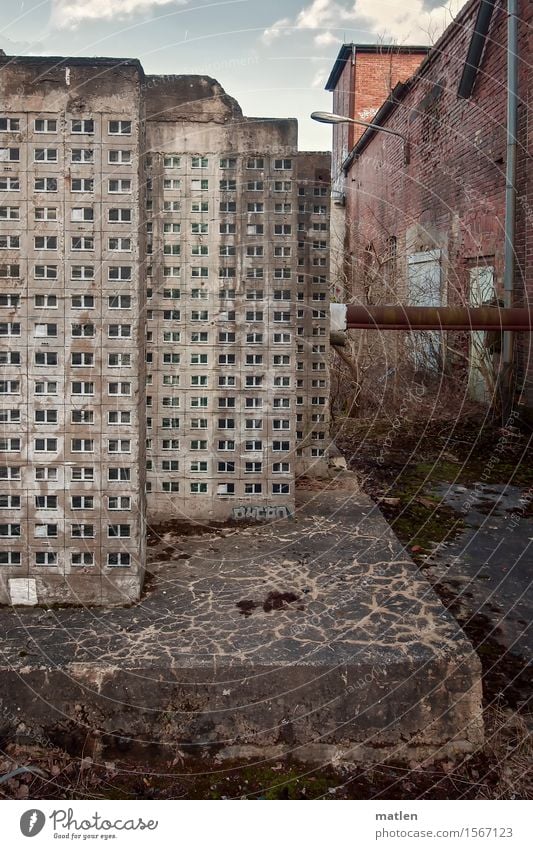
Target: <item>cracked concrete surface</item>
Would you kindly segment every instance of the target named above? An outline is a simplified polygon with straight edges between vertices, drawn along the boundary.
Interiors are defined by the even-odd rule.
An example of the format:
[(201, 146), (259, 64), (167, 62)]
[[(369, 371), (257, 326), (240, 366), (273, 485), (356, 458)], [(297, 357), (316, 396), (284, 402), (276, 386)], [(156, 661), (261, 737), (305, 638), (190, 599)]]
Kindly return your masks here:
[(347, 760), (391, 756), (401, 759), (471, 750), (482, 740), (480, 667), (469, 642), (410, 560), (373, 503), (355, 489), (348, 474), (324, 491), (301, 490), (296, 517), (263, 526), (218, 529), (204, 535), (179, 537), (166, 529), (149, 548), (148, 572), (153, 575), (142, 601), (126, 609), (1, 609), (4, 733), (31, 734), (35, 728), (53, 740), (68, 738), (71, 749), (89, 736), (97, 749), (112, 754), (120, 739), (124, 747), (150, 744), (177, 747), (189, 753), (234, 756), (259, 752), (289, 752), (309, 760), (334, 755)]

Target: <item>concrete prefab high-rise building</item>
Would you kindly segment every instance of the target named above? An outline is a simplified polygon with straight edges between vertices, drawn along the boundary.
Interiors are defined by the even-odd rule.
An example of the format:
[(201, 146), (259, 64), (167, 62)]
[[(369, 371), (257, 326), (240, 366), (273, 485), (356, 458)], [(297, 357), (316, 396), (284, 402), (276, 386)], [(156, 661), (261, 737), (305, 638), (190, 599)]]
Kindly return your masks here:
[[(178, 514), (199, 519), (266, 518), (287, 515), (294, 510), (295, 471), (306, 462), (311, 465), (324, 453), (327, 383), (326, 351), (328, 327), (326, 298), (329, 156), (298, 154), (296, 120), (244, 118), (239, 105), (207, 77), (147, 78), (146, 114), (148, 233), (150, 260), (148, 283), (147, 341), (148, 367), (147, 412), (149, 517), (155, 521)], [(313, 381), (314, 414), (321, 424), (308, 436), (312, 421), (306, 405)]]
[(277, 518), (294, 511), (295, 475), (322, 468), (327, 447), (329, 154), (298, 154), (296, 120), (245, 118), (239, 106), (210, 77), (146, 77), (135, 60), (3, 59), (0, 76), (0, 239), (5, 319), (0, 325), (2, 448), (0, 459), (1, 488), (0, 579), (4, 602), (68, 601), (121, 604), (137, 597), (141, 589), (145, 539), (146, 491), (148, 520), (155, 523), (178, 517), (192, 521)]
[(142, 580), (145, 544), (144, 280), (140, 273), (144, 256), (144, 230), (139, 215), (144, 202), (142, 69), (137, 61), (30, 58), (0, 58), (0, 309), (1, 406), (0, 483), (0, 601), (7, 602), (125, 603), (138, 597)]

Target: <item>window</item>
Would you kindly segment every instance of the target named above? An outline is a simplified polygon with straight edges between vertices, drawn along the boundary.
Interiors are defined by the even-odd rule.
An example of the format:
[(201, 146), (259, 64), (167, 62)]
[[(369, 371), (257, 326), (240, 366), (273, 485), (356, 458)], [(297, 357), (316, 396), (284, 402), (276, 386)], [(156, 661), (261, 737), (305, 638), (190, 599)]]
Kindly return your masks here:
[(221, 158), (219, 164), (221, 169), (229, 169), (237, 167), (237, 159), (232, 157), (226, 158)]
[(118, 367), (127, 368), (131, 367), (131, 353), (108, 353), (108, 365), (111, 367)]
[(92, 163), (94, 160), (94, 154), (93, 149), (89, 148), (81, 148), (76, 149), (71, 149), (71, 163)]
[[(181, 206), (180, 201), (176, 201), (164, 201), (163, 208), (164, 212), (170, 212), (174, 211), (175, 212), (180, 211)], [(200, 211), (194, 209), (191, 211)]]
[(48, 162), (57, 163), (58, 159), (58, 153), (57, 149), (45, 148), (36, 148), (34, 151), (34, 162)]
[(132, 213), (131, 209), (127, 208), (112, 208), (108, 210), (108, 218), (109, 222), (116, 222), (123, 223), (132, 221)]
[(71, 410), (71, 420), (72, 424), (78, 424), (89, 425), (94, 424), (94, 411), (86, 409), (80, 409), (76, 410)]
[(125, 482), (131, 480), (131, 469), (128, 467), (120, 467), (116, 468), (109, 468), (108, 473), (108, 479), (110, 482), (117, 481)]
[(119, 382), (112, 382), (108, 384), (108, 395), (131, 396), (131, 383), (126, 381), (121, 381)]
[[(181, 226), (179, 223), (167, 222), (163, 226), (163, 232), (165, 233), (180, 234), (181, 230)], [(200, 233), (205, 233), (208, 231), (201, 229), (197, 231), (192, 229), (193, 235), (195, 232)], [(198, 227), (208, 227), (207, 223), (204, 225), (202, 224)], [(194, 225), (191, 227), (194, 228)]]
[(20, 480), (21, 476), (20, 467), (16, 467), (0, 466), (0, 480)]
[(108, 526), (107, 536), (110, 538), (120, 537), (121, 538), (129, 538), (131, 535), (131, 529), (129, 524), (113, 524)]
[(131, 280), (132, 276), (132, 266), (110, 266), (108, 269), (108, 279), (112, 281), (121, 280)]
[(90, 280), (94, 279), (94, 266), (86, 265), (74, 265), (71, 269), (71, 280)]
[(21, 327), (20, 323), (16, 322), (0, 322), (0, 336), (21, 336)]
[(262, 483), (246, 483), (244, 488), (245, 494), (250, 495), (257, 495), (262, 493)]
[(128, 165), (131, 164), (132, 158), (132, 150), (108, 150), (108, 163), (113, 164), (124, 164)]
[(209, 204), (208, 201), (193, 201), (191, 204), (191, 212), (195, 213), (202, 212), (208, 212), (209, 208)]
[(292, 235), (292, 225), (288, 224), (281, 224), (279, 225), (274, 225), (274, 235)]
[(274, 159), (274, 170), (292, 170), (292, 159)]
[(82, 337), (89, 338), (94, 337), (95, 333), (95, 325), (91, 323), (83, 324), (76, 323), (71, 325), (71, 336), (74, 338)]
[(292, 203), (275, 203), (274, 209), (275, 213), (280, 214), (290, 214), (292, 211)]
[[(167, 178), (163, 182), (163, 188), (166, 190), (180, 190), (181, 186), (181, 179)], [(206, 183), (209, 181), (197, 181), (193, 180), (193, 184), (196, 183)], [(192, 188), (207, 188), (207, 186), (197, 186), (193, 185)]]
[(86, 567), (89, 566), (94, 565), (94, 554), (91, 552), (72, 552), (71, 557), (71, 566), (82, 566)]
[(108, 189), (109, 193), (120, 193), (122, 194), (131, 193), (132, 189), (132, 181), (129, 179), (110, 179), (108, 182)]
[(71, 385), (71, 391), (72, 395), (85, 395), (90, 396), (94, 395), (94, 383), (91, 381), (74, 381)]
[(38, 538), (57, 538), (58, 534), (58, 528), (57, 524), (39, 523), (34, 526), (34, 536)]
[(75, 236), (71, 238), (71, 249), (74, 251), (94, 250), (94, 238), (91, 236)]
[(108, 453), (131, 453), (131, 440), (127, 439), (108, 439)]
[(94, 525), (90, 524), (80, 523), (76, 523), (71, 525), (71, 538), (94, 538), (95, 534)]
[(58, 385), (56, 381), (45, 381), (36, 381), (34, 385), (34, 395), (56, 395)]
[(57, 250), (58, 241), (56, 236), (34, 236), (34, 245), (36, 250)]
[(208, 444), (207, 440), (192, 440), (190, 444), (191, 450), (207, 450), (208, 446)]
[(17, 235), (12, 235), (0, 234), (0, 249), (11, 249), (16, 248), (17, 250), (20, 246), (20, 237)]
[(286, 483), (272, 483), (272, 494), (290, 494), (290, 484)]
[(0, 551), (0, 565), (5, 566), (21, 566), (21, 552), (9, 551)]
[[(58, 553), (50, 551), (46, 551), (39, 551), (35, 552), (35, 562), (34, 560), (36, 566), (58, 566)], [(43, 534), (37, 534), (35, 535), (43, 536)]]
[(17, 294), (4, 294), (0, 293), (0, 307), (13, 308), (18, 308), (20, 300), (20, 296)]
[(108, 305), (109, 309), (131, 309), (132, 300), (130, 295), (114, 295), (108, 297)]
[(191, 357), (190, 362), (191, 365), (208, 365), (208, 354), (195, 353), (191, 353)]
[(113, 410), (108, 412), (108, 424), (114, 424), (127, 425), (131, 424), (131, 411), (121, 411)]
[(107, 501), (109, 510), (131, 510), (131, 496), (108, 496)]
[[(236, 191), (237, 185), (235, 179), (226, 179), (220, 181), (220, 191)], [(264, 184), (260, 183), (261, 190)], [(248, 183), (248, 188), (250, 185)]]
[(248, 213), (264, 213), (264, 203), (260, 202), (252, 202), (247, 204), (247, 209)]
[(94, 220), (94, 213), (92, 207), (83, 207), (79, 208), (71, 208), (71, 221), (75, 222), (92, 221)]
[(221, 201), (219, 207), (219, 211), (222, 213), (236, 213), (236, 201)]
[(0, 162), (20, 162), (20, 152), (19, 148), (4, 147), (0, 147)]
[(58, 499), (56, 495), (35, 495), (35, 509), (57, 509), (58, 503)]
[(274, 192), (292, 192), (292, 184), (290, 180), (288, 181), (274, 181)]
[(16, 380), (0, 380), (0, 394), (20, 394), (20, 381)]
[(207, 157), (197, 156), (193, 156), (191, 161), (191, 165), (193, 169), (199, 168), (204, 169), (208, 168), (209, 162)]
[(0, 220), (6, 220), (4, 219), (13, 220), (20, 220), (20, 211), (19, 207), (9, 206), (0, 206)]
[(91, 467), (72, 467), (71, 473), (72, 481), (94, 481), (94, 469)]
[(163, 160), (164, 167), (165, 169), (172, 168), (177, 168), (181, 166), (181, 158), (178, 156), (165, 156)]
[(249, 169), (260, 170), (264, 169), (264, 159), (260, 157), (256, 157), (248, 159), (246, 167)]
[(0, 452), (16, 452), (20, 451), (21, 447), (21, 442), (20, 438), (0, 438)]
[[(58, 192), (58, 182), (57, 178), (47, 177), (35, 177), (34, 182), (34, 190), (41, 192)], [(0, 182), (0, 190), (1, 188), (1, 180)], [(18, 191), (18, 185), (17, 188)]]
[(20, 119), (18, 118), (0, 117), (0, 132), (18, 132), (20, 129)]
[(71, 121), (71, 132), (74, 134), (94, 134), (94, 119), (76, 119)]
[(94, 354), (89, 352), (73, 352), (71, 355), (71, 363), (73, 367), (90, 367), (94, 366)]
[[(34, 419), (37, 424), (54, 424), (58, 422), (58, 411), (54, 409), (39, 409), (34, 412)], [(50, 450), (56, 450), (55, 449), (47, 449)]]
[(219, 229), (220, 235), (232, 235), (236, 233), (236, 224), (232, 223), (221, 223)]
[(54, 467), (39, 467), (39, 466), (35, 468), (35, 480), (51, 480), (56, 481), (58, 478), (58, 469)]
[(94, 190), (94, 180), (91, 178), (73, 178), (71, 182), (71, 193), (92, 193)]
[(0, 410), (0, 423), (16, 423), (20, 422), (21, 416), (19, 409), (8, 409), (4, 408)]
[(245, 464), (245, 474), (258, 474), (262, 472), (262, 461), (247, 461)]
[(0, 279), (5, 278), (20, 278), (20, 266), (17, 264), (0, 264)]
[(94, 440), (90, 439), (81, 439), (75, 438), (71, 440), (71, 451), (74, 453), (92, 453), (94, 450)]
[(71, 296), (71, 304), (72, 308), (89, 309), (93, 309), (95, 305), (95, 300), (93, 295), (85, 295), (81, 294)]
[(191, 494), (208, 494), (208, 482), (190, 482), (190, 490)]
[(109, 552), (107, 558), (107, 563), (108, 567), (117, 568), (115, 567), (124, 568), (131, 566), (131, 554), (127, 552)]

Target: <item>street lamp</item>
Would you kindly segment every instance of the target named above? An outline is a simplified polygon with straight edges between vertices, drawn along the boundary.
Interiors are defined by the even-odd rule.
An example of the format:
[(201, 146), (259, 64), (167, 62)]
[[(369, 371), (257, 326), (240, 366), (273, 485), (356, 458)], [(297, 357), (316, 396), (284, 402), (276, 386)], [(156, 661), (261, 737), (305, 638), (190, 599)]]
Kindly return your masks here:
[(383, 132), (401, 138), (403, 143), (404, 160), (405, 164), (409, 164), (409, 144), (408, 140), (402, 133), (376, 124), (365, 122), (361, 120), (338, 115), (332, 113), (316, 111), (311, 114), (310, 118), (320, 123), (333, 124), (340, 124), (349, 123), (359, 125), (377, 131)]

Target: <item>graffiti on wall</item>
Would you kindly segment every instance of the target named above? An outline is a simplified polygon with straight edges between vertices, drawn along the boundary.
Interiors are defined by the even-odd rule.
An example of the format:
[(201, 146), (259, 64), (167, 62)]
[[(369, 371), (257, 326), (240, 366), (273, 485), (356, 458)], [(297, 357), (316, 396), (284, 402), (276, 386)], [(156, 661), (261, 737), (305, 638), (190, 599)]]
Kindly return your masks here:
[(293, 514), (288, 506), (239, 506), (233, 508), (232, 515), (234, 520), (269, 520), (291, 518)]

